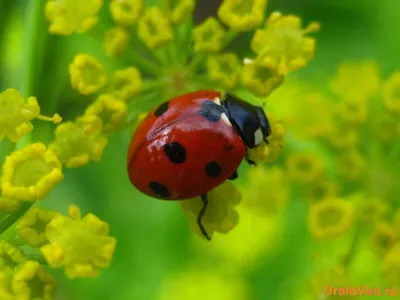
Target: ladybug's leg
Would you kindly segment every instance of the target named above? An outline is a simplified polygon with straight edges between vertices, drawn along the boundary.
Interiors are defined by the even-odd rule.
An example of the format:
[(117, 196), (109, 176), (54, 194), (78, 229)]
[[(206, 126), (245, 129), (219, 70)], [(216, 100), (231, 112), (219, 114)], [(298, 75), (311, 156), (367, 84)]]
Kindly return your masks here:
[(252, 160), (249, 158), (248, 152), (246, 152), (245, 158), (246, 162), (250, 164), (252, 166), (256, 166), (256, 163)]
[(207, 240), (211, 240), (201, 222), (204, 214), (208, 205), (208, 195), (206, 194), (201, 195), (201, 197), (203, 204), (203, 206), (197, 216), (197, 223), (202, 233), (205, 237)]
[(229, 178), (228, 176), (229, 181), (230, 180), (234, 180), (238, 178), (238, 174), (236, 169)]

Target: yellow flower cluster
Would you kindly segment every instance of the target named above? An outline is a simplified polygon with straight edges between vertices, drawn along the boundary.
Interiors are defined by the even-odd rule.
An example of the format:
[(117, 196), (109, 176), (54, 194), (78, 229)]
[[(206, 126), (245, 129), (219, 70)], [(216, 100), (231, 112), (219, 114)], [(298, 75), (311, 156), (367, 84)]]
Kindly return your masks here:
[[(117, 126), (122, 125), (127, 113), (124, 101), (114, 99), (112, 95), (99, 97), (76, 122), (64, 122), (57, 126), (55, 139), (47, 147), (44, 143), (26, 141), (28, 132), (34, 129), (30, 121), (36, 118), (57, 123), (61, 123), (61, 118), (57, 113), (51, 118), (40, 115), (40, 108), (35, 97), (29, 97), (26, 102), (19, 92), (13, 89), (8, 89), (0, 93), (0, 105), (2, 109), (0, 113), (0, 131), (2, 140), (6, 135), (9, 140), (9, 148), (3, 162), (0, 180), (0, 235), (7, 232), (15, 232), (17, 239), (0, 236), (0, 299), (53, 299), (56, 288), (56, 281), (40, 263), (44, 261), (52, 267), (64, 266), (67, 277), (95, 277), (101, 269), (109, 266), (115, 247), (116, 240), (109, 236), (109, 225), (90, 213), (81, 219), (79, 209), (73, 205), (67, 217), (58, 212), (32, 207), (36, 201), (44, 199), (52, 189), (63, 180), (62, 166), (75, 167), (88, 163), (89, 159), (98, 160), (107, 141), (103, 134), (117, 130)], [(32, 255), (28, 249), (40, 248), (42, 255)]]
[[(273, 111), (286, 115), (284, 119), (287, 129), (285, 148), (282, 156), (291, 189), (289, 197), (299, 197), (306, 200), (308, 212), (307, 222), (310, 235), (317, 247), (326, 248), (326, 259), (330, 269), (338, 268), (345, 272), (337, 278), (342, 278), (346, 284), (355, 277), (356, 265), (364, 263), (367, 259), (376, 261), (371, 268), (393, 286), (398, 286), (399, 263), (398, 265), (399, 215), (397, 206), (399, 191), (395, 183), (400, 165), (399, 160), (399, 133), (397, 129), (400, 123), (399, 113), (396, 107), (399, 94), (399, 71), (395, 70), (383, 80), (376, 62), (367, 61), (356, 63), (345, 63), (339, 66), (337, 73), (327, 85), (329, 91), (293, 81), (271, 98), (270, 103)], [(275, 98), (285, 98), (282, 103), (274, 102)], [(315, 260), (316, 265), (323, 264)], [(320, 276), (317, 272), (311, 276)], [(314, 290), (314, 296), (318, 296)]]
[[(100, 269), (108, 266), (112, 258), (116, 242), (115, 238), (109, 236), (109, 225), (90, 213), (81, 219), (79, 209), (72, 205), (69, 210), (69, 216), (65, 216), (57, 212), (38, 208), (34, 208), (26, 213), (17, 223), (17, 234), (22, 241), (34, 248), (39, 248), (50, 267), (55, 268), (64, 266), (66, 275), (70, 278), (81, 277), (90, 277), (97, 276)], [(10, 242), (0, 241), (0, 299), (53, 299), (56, 288), (56, 281), (43, 266)]]

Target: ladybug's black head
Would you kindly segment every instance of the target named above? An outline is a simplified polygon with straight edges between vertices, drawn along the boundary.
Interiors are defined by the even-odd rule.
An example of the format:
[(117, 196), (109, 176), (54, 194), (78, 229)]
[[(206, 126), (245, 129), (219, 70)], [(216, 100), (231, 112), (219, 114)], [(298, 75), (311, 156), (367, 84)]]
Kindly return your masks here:
[(233, 126), (241, 137), (247, 147), (251, 149), (257, 147), (263, 140), (267, 142), (267, 138), (271, 132), (269, 122), (263, 110), (260, 106), (254, 106), (229, 93), (225, 93), (224, 99), (222, 104), (226, 111), (227, 115)]

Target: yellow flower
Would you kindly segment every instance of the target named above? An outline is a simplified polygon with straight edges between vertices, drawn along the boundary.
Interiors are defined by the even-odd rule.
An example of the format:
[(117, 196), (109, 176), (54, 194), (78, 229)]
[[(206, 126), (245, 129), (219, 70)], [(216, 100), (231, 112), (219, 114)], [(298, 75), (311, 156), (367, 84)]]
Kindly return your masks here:
[(255, 60), (246, 60), (243, 68), (241, 74), (241, 82), (243, 86), (256, 96), (263, 97), (267, 96), (278, 87), (283, 83), (283, 76), (278, 75), (277, 71)]
[(142, 11), (144, 4), (144, 0), (112, 0), (110, 3), (110, 9), (111, 15), (114, 21), (118, 24), (122, 26), (126, 26), (131, 25), (137, 22)]
[(21, 94), (15, 89), (7, 89), (0, 93), (0, 141), (2, 141), (6, 135), (11, 142), (16, 142), (19, 140), (26, 134), (31, 131), (33, 127), (30, 121), (36, 118), (43, 120), (52, 121), (55, 123), (61, 122), (61, 117), (57, 114), (50, 118), (40, 115), (40, 108), (37, 99), (34, 97), (28, 97), (25, 104), (25, 101)]
[(26, 262), (27, 260), (22, 251), (17, 247), (5, 241), (0, 241), (0, 271), (4, 271), (13, 270), (18, 266)]
[(226, 90), (230, 90), (234, 88), (237, 84), (239, 80), (241, 68), (241, 64), (236, 54), (232, 53), (226, 53), (222, 54), (207, 57), (207, 67), (208, 75), (210, 79), (216, 82)]
[(202, 24), (198, 25), (193, 31), (193, 50), (196, 52), (218, 52), (222, 49), (225, 36), (225, 31), (221, 25), (218, 20), (212, 17), (207, 18)]
[(158, 300), (188, 300), (186, 299), (195, 300), (205, 299), (210, 300), (242, 300), (249, 299), (248, 288), (245, 281), (241, 278), (224, 273), (223, 271), (217, 270), (214, 267), (209, 269), (203, 266), (197, 266), (190, 266), (178, 274), (168, 276), (163, 282), (160, 293), (156, 298)]
[(376, 62), (370, 61), (366, 61), (360, 62), (343, 63), (339, 65), (335, 78), (329, 84), (332, 91), (339, 96), (343, 96), (349, 93), (357, 93), (361, 97), (369, 97), (373, 95), (377, 92), (381, 85), (380, 78), (379, 69)]
[(47, 243), (47, 239), (45, 235), (45, 229), (47, 225), (55, 216), (59, 215), (59, 212), (38, 208), (31, 208), (17, 223), (16, 231), (20, 238), (28, 244), (33, 247), (39, 247)]
[(295, 182), (302, 183), (310, 183), (316, 180), (322, 176), (325, 170), (325, 166), (324, 162), (321, 157), (317, 154), (310, 152), (295, 152), (290, 154), (289, 154), (285, 162), (289, 179)]
[(326, 137), (328, 143), (334, 148), (338, 150), (349, 149), (354, 148), (356, 145), (358, 141), (358, 131), (355, 129), (340, 123), (341, 124), (335, 124), (328, 133)]
[(34, 300), (38, 299), (49, 300), (53, 299), (57, 286), (56, 281), (38, 262), (34, 261), (28, 261), (17, 268), (13, 276), (11, 284), (12, 290), (16, 297), (21, 300)]
[(289, 199), (289, 187), (286, 175), (280, 167), (272, 167), (268, 168), (259, 167), (255, 168), (252, 168), (247, 172), (246, 177), (248, 179), (243, 189), (242, 196), (242, 204), (252, 209), (255, 213), (259, 213), (263, 215), (267, 214), (270, 215), (278, 213), (282, 209)]
[(267, 114), (270, 123), (271, 133), (267, 140), (268, 140), (268, 144), (264, 142), (257, 147), (253, 149), (248, 149), (249, 158), (257, 163), (259, 161), (272, 162), (276, 161), (283, 148), (285, 143), (284, 138), (285, 133), (285, 129), (281, 121), (278, 120), (269, 114)]
[(127, 116), (127, 107), (125, 102), (121, 100), (114, 98), (114, 96), (109, 94), (101, 94), (85, 111), (85, 115), (95, 115), (102, 119), (103, 123), (103, 133), (111, 133), (117, 131), (125, 123)]
[(173, 33), (168, 20), (164, 13), (159, 7), (154, 6), (147, 9), (144, 14), (140, 19), (138, 25), (138, 35), (141, 40), (145, 43), (147, 47), (151, 49), (155, 49), (159, 48), (172, 41), (173, 37)]
[(308, 218), (309, 230), (315, 238), (321, 239), (335, 237), (344, 233), (351, 227), (354, 215), (354, 210), (351, 204), (346, 200), (338, 198), (332, 198), (320, 201), (313, 204), (311, 206)]
[(11, 282), (13, 274), (13, 270), (6, 269), (8, 270), (0, 269), (0, 299), (5, 300), (17, 300), (15, 296), (12, 292), (11, 289)]
[(385, 143), (389, 143), (391, 142), (399, 136), (398, 128), (395, 127), (400, 126), (398, 118), (394, 116), (387, 114), (384, 113), (379, 115), (376, 119), (372, 121), (372, 129), (375, 134), (379, 139)]
[(2, 196), (1, 185), (0, 188), (0, 214), (6, 214), (14, 212), (20, 209), (21, 205), (22, 205), (22, 201), (8, 198)]
[(53, 34), (66, 35), (70, 35), (75, 32), (82, 33), (89, 31), (98, 21), (97, 15), (103, 4), (103, 0), (86, 0), (84, 6), (80, 0), (47, 0), (45, 8), (45, 13), (47, 18), (50, 22), (49, 32)]
[(397, 242), (386, 254), (384, 257), (383, 268), (383, 273), (387, 279), (389, 283), (395, 286), (395, 287), (399, 287), (400, 286), (399, 281), (400, 283), (400, 242)]
[(52, 188), (58, 184), (63, 179), (62, 166), (55, 154), (43, 144), (39, 143), (31, 144), (20, 150), (14, 152), (6, 158), (3, 168), (3, 175), (1, 179), (1, 188), (3, 192), (3, 196), (17, 200), (28, 201), (35, 201), (44, 198)]
[(397, 236), (395, 231), (393, 227), (388, 224), (388, 223), (383, 221), (377, 224), (371, 238), (372, 241), (372, 245), (374, 249), (378, 255), (383, 255), (398, 241)]
[(226, 25), (232, 29), (236, 31), (247, 31), (255, 28), (261, 25), (264, 15), (267, 4), (267, 0), (224, 0), (220, 6), (218, 10), (218, 16), (221, 21)]
[(93, 57), (86, 54), (79, 54), (74, 57), (73, 62), (69, 66), (69, 71), (71, 83), (73, 88), (83, 95), (87, 95), (92, 94), (100, 90), (106, 83), (106, 76), (105, 71), (102, 65)]
[(355, 93), (350, 93), (345, 95), (340, 103), (338, 104), (337, 111), (339, 118), (345, 122), (354, 125), (359, 125), (365, 122), (368, 116), (368, 107), (367, 102), (364, 96), (357, 94), (357, 92), (353, 92)]
[(164, 5), (166, 8), (169, 19), (172, 23), (178, 23), (184, 19), (187, 16), (191, 14), (195, 6), (195, 0), (164, 0)]
[(339, 155), (337, 163), (338, 171), (341, 176), (350, 180), (356, 180), (364, 175), (365, 167), (365, 161), (363, 156), (355, 149), (351, 149)]
[(75, 168), (83, 166), (89, 163), (89, 161), (98, 161), (100, 160), (105, 147), (108, 141), (101, 133), (102, 129), (102, 120), (98, 117), (94, 115), (85, 115), (80, 117), (74, 122), (66, 122), (59, 125), (55, 131), (55, 139), (49, 146), (57, 155), (62, 163), (66, 165), (67, 168)]
[[(208, 205), (202, 220), (202, 224), (211, 239), (214, 233), (214, 232), (227, 233), (233, 229), (238, 223), (239, 217), (234, 207), (240, 203), (241, 199), (240, 193), (233, 184), (229, 182), (225, 182), (225, 183), (217, 187), (208, 194)], [(180, 202), (181, 209), (187, 218), (194, 232), (204, 238), (204, 237), (197, 223), (197, 216), (203, 206), (203, 201), (199, 197)]]
[(312, 58), (315, 51), (315, 39), (305, 36), (308, 33), (319, 31), (319, 23), (315, 22), (310, 23), (305, 29), (302, 28), (301, 19), (293, 15), (282, 16), (280, 12), (274, 12), (269, 18), (265, 25), (265, 30), (258, 29), (255, 34), (252, 40), (251, 45), (252, 50), (259, 55), (257, 59), (262, 60), (265, 65), (271, 68), (278, 70), (279, 75), (285, 75), (289, 72), (304, 67)]
[(306, 200), (311, 202), (312, 203), (313, 203), (324, 200), (329, 199), (335, 198), (337, 194), (337, 185), (332, 181), (320, 178), (316, 179), (316, 180), (305, 186), (304, 196)]
[(59, 215), (52, 219), (46, 228), (46, 234), (49, 244), (45, 245), (40, 248), (43, 255), (51, 267), (56, 268), (64, 266), (66, 275), (70, 278), (81, 277), (91, 277), (98, 276), (100, 269), (108, 267), (112, 259), (116, 244), (116, 239), (109, 236), (109, 225), (92, 214), (88, 214), (81, 219), (80, 210), (75, 206), (71, 205), (69, 208), (69, 217)]
[(397, 71), (392, 73), (390, 77), (384, 85), (383, 90), (383, 101), (387, 109), (392, 112), (396, 114), (400, 114), (400, 71)]
[(109, 86), (109, 91), (119, 99), (124, 100), (122, 101), (128, 102), (135, 96), (139, 93), (143, 85), (141, 75), (138, 69), (133, 67), (129, 67), (129, 68), (118, 70), (114, 73), (110, 81)]
[(110, 29), (105, 32), (104, 37), (104, 41), (103, 43), (105, 51), (108, 55), (112, 57), (116, 57), (122, 54), (126, 49), (128, 45), (130, 38), (128, 31), (125, 28), (117, 26)]

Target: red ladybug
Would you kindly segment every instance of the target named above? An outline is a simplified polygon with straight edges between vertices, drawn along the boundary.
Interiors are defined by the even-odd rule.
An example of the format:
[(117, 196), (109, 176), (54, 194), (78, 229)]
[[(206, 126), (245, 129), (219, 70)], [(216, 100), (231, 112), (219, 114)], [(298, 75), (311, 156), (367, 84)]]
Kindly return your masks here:
[(240, 99), (229, 93), (224, 93), (222, 100), (219, 92), (211, 90), (205, 90), (182, 95), (163, 103), (148, 114), (138, 127), (130, 143), (128, 154), (128, 171), (131, 182), (137, 189), (146, 194), (153, 197), (166, 200), (182, 200), (201, 196), (203, 203), (203, 209), (199, 212), (197, 220), (199, 226), (206, 239), (210, 239), (202, 225), (201, 220), (207, 206), (207, 193), (222, 184), (225, 180), (237, 178), (237, 169), (244, 158), (251, 166), (256, 164), (248, 158), (247, 150), (257, 146), (270, 135), (270, 128), (268, 120), (261, 107), (252, 105)]

